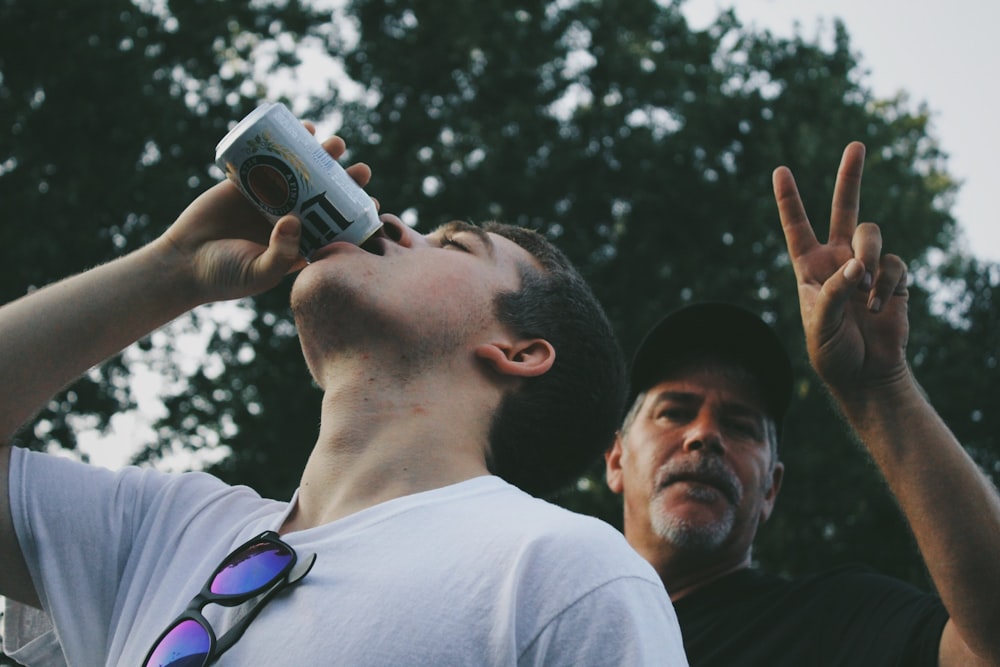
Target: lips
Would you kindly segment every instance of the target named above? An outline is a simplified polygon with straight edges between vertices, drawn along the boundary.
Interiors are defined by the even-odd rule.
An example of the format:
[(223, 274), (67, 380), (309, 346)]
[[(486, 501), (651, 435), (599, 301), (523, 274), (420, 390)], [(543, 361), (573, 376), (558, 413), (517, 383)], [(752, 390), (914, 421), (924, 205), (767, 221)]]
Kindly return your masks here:
[[(356, 246), (370, 254), (378, 256), (384, 256), (386, 252), (386, 248), (389, 240), (382, 229), (380, 229), (367, 239), (359, 246)], [(315, 250), (309, 257), (309, 263), (315, 262), (333, 253), (337, 246), (346, 246), (355, 245), (342, 241), (335, 241)]]

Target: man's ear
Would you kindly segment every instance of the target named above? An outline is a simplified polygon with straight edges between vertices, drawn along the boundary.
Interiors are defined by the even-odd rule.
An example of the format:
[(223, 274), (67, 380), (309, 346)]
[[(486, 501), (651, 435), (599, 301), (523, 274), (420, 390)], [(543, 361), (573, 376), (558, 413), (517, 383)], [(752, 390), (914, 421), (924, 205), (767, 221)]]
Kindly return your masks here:
[(779, 461), (774, 464), (771, 474), (770, 487), (764, 495), (761, 510), (761, 523), (765, 522), (771, 514), (781, 487), (783, 477), (784, 465)]
[(519, 377), (534, 377), (542, 375), (550, 370), (555, 360), (556, 353), (554, 348), (547, 340), (540, 338), (535, 338), (529, 340), (510, 342), (495, 342), (478, 345), (474, 352), (476, 356), (487, 362), (493, 370), (503, 375)]
[(616, 433), (614, 445), (607, 450), (604, 455), (606, 466), (606, 482), (610, 490), (617, 494), (621, 494), (623, 490), (623, 476), (621, 464), (622, 450), (622, 437), (621, 432)]

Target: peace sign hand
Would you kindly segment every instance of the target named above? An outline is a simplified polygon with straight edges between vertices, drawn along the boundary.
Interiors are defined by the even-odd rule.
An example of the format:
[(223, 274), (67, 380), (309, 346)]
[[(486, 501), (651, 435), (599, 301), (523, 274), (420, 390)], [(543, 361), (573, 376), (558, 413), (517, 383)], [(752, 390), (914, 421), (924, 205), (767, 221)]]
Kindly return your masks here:
[(773, 174), (774, 192), (785, 237), (797, 281), (800, 307), (810, 361), (820, 376), (834, 392), (846, 398), (856, 390), (881, 388), (901, 379), (908, 374), (905, 352), (908, 335), (906, 265), (897, 255), (882, 255), (882, 240), (880, 228), (872, 223), (858, 224), (860, 189), (865, 153), (864, 144), (854, 142), (846, 146), (837, 176), (832, 206), (829, 238), (826, 244), (819, 243), (806, 213), (792, 174), (787, 167), (778, 167)]

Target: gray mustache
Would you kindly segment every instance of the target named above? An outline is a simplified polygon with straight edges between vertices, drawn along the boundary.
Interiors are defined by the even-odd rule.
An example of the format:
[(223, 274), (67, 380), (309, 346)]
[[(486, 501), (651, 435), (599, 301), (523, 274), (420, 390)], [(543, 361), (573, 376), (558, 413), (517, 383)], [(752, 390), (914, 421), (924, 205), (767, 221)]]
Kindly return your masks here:
[(724, 465), (720, 459), (712, 457), (700, 457), (696, 459), (690, 459), (668, 463), (661, 467), (657, 474), (657, 490), (661, 490), (678, 481), (695, 481), (713, 486), (719, 489), (732, 504), (737, 504), (742, 496), (742, 485), (733, 473)]

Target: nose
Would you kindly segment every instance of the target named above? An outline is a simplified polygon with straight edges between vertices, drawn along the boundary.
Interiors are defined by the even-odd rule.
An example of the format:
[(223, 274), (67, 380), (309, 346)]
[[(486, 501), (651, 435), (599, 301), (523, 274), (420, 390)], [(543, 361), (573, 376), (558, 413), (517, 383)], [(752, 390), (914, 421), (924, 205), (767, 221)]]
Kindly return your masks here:
[(684, 436), (684, 449), (690, 452), (699, 451), (703, 454), (710, 454), (721, 455), (724, 451), (724, 445), (720, 426), (718, 418), (711, 410), (702, 408), (694, 420), (690, 422)]
[(425, 238), (407, 225), (398, 217), (392, 214), (383, 214), (379, 217), (383, 225), (382, 231), (388, 239), (394, 243), (407, 248), (426, 243)]

